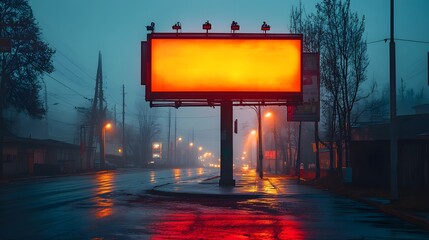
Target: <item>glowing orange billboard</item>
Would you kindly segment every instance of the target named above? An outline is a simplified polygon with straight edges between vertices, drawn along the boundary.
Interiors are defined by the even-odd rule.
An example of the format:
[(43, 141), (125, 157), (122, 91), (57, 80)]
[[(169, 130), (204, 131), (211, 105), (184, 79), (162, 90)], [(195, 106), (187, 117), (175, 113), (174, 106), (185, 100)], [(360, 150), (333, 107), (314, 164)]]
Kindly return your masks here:
[(218, 100), (275, 99), (292, 99), (298, 102), (302, 97), (302, 73), (301, 69), (302, 61), (302, 35), (276, 34), (179, 34), (154, 33), (148, 35), (148, 41), (146, 51), (148, 55), (146, 67), (146, 99), (151, 100), (175, 100), (210, 99)]

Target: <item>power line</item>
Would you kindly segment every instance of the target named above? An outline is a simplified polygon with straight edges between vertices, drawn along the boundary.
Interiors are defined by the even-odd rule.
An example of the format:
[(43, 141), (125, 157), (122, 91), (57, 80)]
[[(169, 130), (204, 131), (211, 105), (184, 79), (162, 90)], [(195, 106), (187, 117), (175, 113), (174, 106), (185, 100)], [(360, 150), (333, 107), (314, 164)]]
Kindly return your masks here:
[(63, 56), (71, 63), (83, 73), (89, 77), (90, 79), (95, 80), (96, 80), (96, 78), (92, 76), (83, 69), (83, 67), (82, 67), (77, 64), (66, 55), (60, 50), (56, 48), (57, 52), (61, 54)]
[(367, 45), (374, 44), (374, 43), (383, 42), (383, 41), (386, 42), (386, 39), (380, 39), (382, 40), (370, 41), (372, 42), (367, 42)]
[(407, 39), (395, 38), (395, 40), (400, 41), (408, 42), (417, 43), (425, 44), (429, 44), (429, 41), (425, 41), (417, 40)]
[(54, 77), (47, 73), (46, 75), (63, 86), (70, 90), (79, 95), (85, 99), (90, 101), (92, 100), (87, 97), (83, 95), (77, 91), (63, 83)]
[[(393, 39), (396, 41), (408, 42), (415, 43), (429, 44), (429, 41), (416, 40), (410, 39), (398, 38)], [(381, 42), (386, 42), (391, 39), (389, 38), (384, 38), (382, 39), (369, 42), (366, 43), (367, 45)]]
[[(414, 43), (429, 44), (429, 41), (416, 40), (410, 39), (396, 38), (393, 40), (398, 41), (409, 42)], [(390, 40), (389, 38), (385, 38), (383, 39), (377, 40), (369, 42), (367, 42), (367, 45), (376, 43), (381, 42), (385, 42), (385, 43)]]
[(58, 120), (48, 117), (47, 119), (50, 121), (56, 122), (59, 123), (66, 125), (73, 126), (77, 126), (81, 125), (79, 124), (70, 123)]

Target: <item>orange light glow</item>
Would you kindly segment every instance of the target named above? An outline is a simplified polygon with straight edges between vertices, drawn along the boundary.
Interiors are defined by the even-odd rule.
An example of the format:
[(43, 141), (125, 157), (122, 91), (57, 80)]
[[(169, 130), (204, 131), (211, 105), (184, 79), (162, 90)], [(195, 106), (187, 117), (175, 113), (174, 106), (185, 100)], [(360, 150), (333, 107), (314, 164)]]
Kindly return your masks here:
[(151, 42), (151, 75), (151, 92), (277, 92), (301, 92), (301, 39), (177, 39), (173, 38), (159, 39), (154, 38)]
[(112, 127), (111, 123), (107, 123), (105, 126), (106, 129), (110, 129)]
[(97, 209), (94, 215), (98, 218), (103, 218), (112, 215), (113, 211), (113, 199), (107, 196), (114, 190), (114, 186), (115, 172), (103, 172), (96, 175), (96, 181), (97, 187), (95, 191), (96, 196), (91, 200), (95, 202)]
[(265, 115), (266, 118), (268, 118), (272, 117), (272, 113), (271, 112), (267, 112)]

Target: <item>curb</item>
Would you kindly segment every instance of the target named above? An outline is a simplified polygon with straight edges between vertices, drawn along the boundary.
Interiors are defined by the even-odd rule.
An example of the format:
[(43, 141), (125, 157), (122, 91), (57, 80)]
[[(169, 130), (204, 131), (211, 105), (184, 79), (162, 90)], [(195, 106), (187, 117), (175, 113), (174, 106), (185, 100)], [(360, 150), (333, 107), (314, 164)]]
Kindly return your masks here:
[(429, 231), (429, 223), (426, 219), (413, 215), (405, 213), (399, 210), (393, 209), (390, 206), (381, 204), (373, 201), (361, 198), (359, 198), (355, 200), (357, 200), (364, 203), (374, 207), (381, 211), (382, 212), (396, 217), (402, 220), (413, 224), (419, 227)]
[(177, 197), (198, 198), (212, 198), (233, 199), (254, 199), (264, 197), (264, 195), (262, 194), (220, 194), (202, 193), (184, 192), (180, 192), (161, 190), (160, 188), (164, 187), (165, 186), (172, 185), (172, 183), (169, 183), (165, 184), (154, 187), (150, 190), (145, 191), (150, 194), (164, 196)]

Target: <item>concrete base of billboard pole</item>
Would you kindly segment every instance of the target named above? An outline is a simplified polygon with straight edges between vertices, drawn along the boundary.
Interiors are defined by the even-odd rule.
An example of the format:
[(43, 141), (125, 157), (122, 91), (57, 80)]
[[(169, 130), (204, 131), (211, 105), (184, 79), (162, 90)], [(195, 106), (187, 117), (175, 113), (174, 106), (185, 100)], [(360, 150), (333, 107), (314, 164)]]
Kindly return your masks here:
[(233, 106), (231, 101), (225, 101), (221, 103), (221, 155), (220, 172), (220, 176), (219, 185), (227, 187), (235, 186), (235, 181), (233, 178)]

